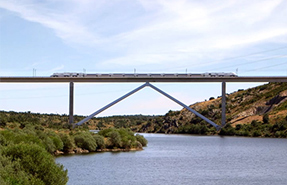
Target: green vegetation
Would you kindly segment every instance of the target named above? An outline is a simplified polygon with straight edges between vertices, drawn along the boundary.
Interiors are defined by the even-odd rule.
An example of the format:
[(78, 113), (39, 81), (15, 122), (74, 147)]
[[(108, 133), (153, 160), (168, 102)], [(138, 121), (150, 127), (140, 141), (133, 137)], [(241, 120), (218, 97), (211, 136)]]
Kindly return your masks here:
[[(66, 119), (58, 115), (52, 115), (52, 119), (46, 115), (41, 115), (28, 113), (2, 112), (0, 114), (0, 184), (6, 185), (31, 184), (39, 185), (44, 184), (51, 185), (66, 184), (68, 180), (67, 172), (61, 164), (56, 164), (53, 155), (64, 153), (76, 153), (100, 151), (112, 149), (121, 149), (125, 150), (135, 149), (140, 150), (142, 147), (147, 145), (146, 139), (140, 135), (136, 135), (129, 129), (111, 129), (103, 130), (98, 134), (89, 131), (87, 126), (80, 127), (73, 130), (65, 129), (70, 127), (60, 121)], [(45, 124), (43, 120), (50, 120), (51, 122)], [(53, 118), (57, 120), (57, 124), (53, 123)]]
[(254, 120), (251, 124), (237, 124), (235, 128), (233, 127), (229, 124), (224, 127), (219, 133), (219, 135), (231, 135), (240, 136), (259, 137), (270, 137), (283, 138), (287, 138), (287, 122), (286, 120), (275, 124), (260, 122)]
[(121, 148), (125, 149), (136, 148), (141, 148), (145, 146), (147, 146), (147, 140), (142, 136), (138, 134), (135, 137), (134, 134), (131, 130), (121, 128), (123, 129), (109, 129), (101, 130), (98, 134), (102, 136), (108, 138), (106, 147), (109, 148)]
[(26, 185), (35, 184), (35, 185), (42, 184), (66, 184), (68, 180), (67, 171), (63, 169), (63, 166), (55, 163), (53, 156), (49, 152), (54, 149), (55, 151), (57, 148), (58, 141), (53, 142), (53, 136), (48, 136), (48, 134), (44, 134), (44, 131), (29, 127), (30, 128), (21, 129), (17, 128), (13, 129), (5, 129), (0, 132), (0, 178), (3, 184), (28, 184)]

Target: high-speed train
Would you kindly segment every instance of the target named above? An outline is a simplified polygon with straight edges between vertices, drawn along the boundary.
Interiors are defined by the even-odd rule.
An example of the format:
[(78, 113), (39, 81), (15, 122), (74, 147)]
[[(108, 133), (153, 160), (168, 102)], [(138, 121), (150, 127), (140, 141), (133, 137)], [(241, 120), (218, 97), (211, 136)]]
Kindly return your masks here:
[(142, 78), (149, 77), (147, 78), (156, 77), (171, 78), (186, 77), (190, 78), (191, 77), (197, 78), (204, 77), (237, 77), (239, 76), (235, 73), (231, 72), (227, 73), (221, 72), (216, 72), (196, 73), (102, 73), (91, 74), (81, 73), (65, 72), (63, 73), (54, 73), (49, 77), (80, 77), (99, 78), (111, 78), (109, 77), (116, 78), (126, 78), (133, 77)]

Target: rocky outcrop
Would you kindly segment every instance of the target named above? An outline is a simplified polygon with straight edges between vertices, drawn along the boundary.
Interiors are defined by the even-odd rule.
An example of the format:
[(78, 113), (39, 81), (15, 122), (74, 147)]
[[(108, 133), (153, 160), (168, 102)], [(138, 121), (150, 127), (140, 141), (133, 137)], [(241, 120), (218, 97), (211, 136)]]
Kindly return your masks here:
[[(278, 116), (273, 116), (274, 114), (279, 115), (285, 119), (284, 115), (282, 116), (279, 111), (286, 110), (287, 106), (287, 83), (270, 83), (264, 85), (252, 88), (245, 90), (240, 90), (231, 94), (227, 94), (226, 115), (227, 121), (235, 126), (237, 124), (250, 124), (254, 120), (262, 122), (264, 114), (270, 114), (270, 123), (274, 117), (278, 122)], [(168, 133), (187, 132), (192, 129), (195, 130), (194, 124), (207, 125), (206, 123), (189, 111), (185, 109), (183, 109), (177, 114), (171, 111), (165, 115), (163, 124), (159, 130), (164, 133)], [(200, 102), (190, 105), (190, 107), (209, 119), (213, 121), (218, 124), (222, 123), (221, 122), (221, 96), (216, 99), (212, 99), (208, 101)], [(145, 130), (149, 130), (149, 126), (145, 124)]]

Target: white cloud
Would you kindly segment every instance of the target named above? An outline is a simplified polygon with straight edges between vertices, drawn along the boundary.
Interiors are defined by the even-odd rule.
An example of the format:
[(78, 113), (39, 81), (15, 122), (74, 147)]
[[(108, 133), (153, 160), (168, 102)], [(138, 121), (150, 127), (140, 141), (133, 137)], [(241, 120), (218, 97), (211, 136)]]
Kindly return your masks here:
[(203, 60), (210, 60), (211, 55), (214, 58), (225, 57), (232, 49), (246, 47), (264, 42), (286, 42), (287, 24), (285, 19), (287, 4), (285, 0), (225, 1), (192, 1), (182, 0), (178, 1), (164, 0), (146, 1), (148, 0), (110, 2), (86, 0), (84, 1), (53, 1), (41, 3), (31, 0), (24, 1), (0, 1), (0, 7), (16, 13), (21, 17), (26, 20), (38, 23), (46, 27), (54, 30), (57, 36), (68, 43), (79, 44), (84, 47), (91, 46), (96, 49), (99, 48), (112, 53), (110, 57), (102, 62), (107, 65), (116, 64), (124, 66), (154, 64), (172, 64), (182, 66), (190, 64), (203, 64)]
[(17, 13), (19, 16), (28, 21), (35, 22), (40, 24), (55, 31), (56, 35), (65, 41), (71, 42), (84, 43), (86, 44), (90, 42), (96, 42), (97, 40), (96, 34), (89, 31), (87, 26), (81, 24), (81, 22), (75, 21), (77, 15), (70, 14), (65, 11), (59, 12), (52, 9), (44, 6), (45, 4), (38, 3), (33, 1), (16, 1), (10, 0), (12, 1), (0, 1), (0, 7), (7, 10)]

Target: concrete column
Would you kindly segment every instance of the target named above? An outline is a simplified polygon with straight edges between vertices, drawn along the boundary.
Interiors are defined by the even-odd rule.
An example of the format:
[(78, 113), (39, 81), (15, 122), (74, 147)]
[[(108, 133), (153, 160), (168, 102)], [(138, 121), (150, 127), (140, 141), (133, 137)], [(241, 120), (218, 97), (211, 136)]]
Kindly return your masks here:
[(222, 127), (225, 126), (226, 122), (226, 82), (222, 82), (222, 108), (221, 106), (222, 110), (222, 114), (221, 125)]
[(69, 101), (69, 123), (72, 124), (74, 122), (73, 117), (74, 101), (74, 82), (70, 82)]

